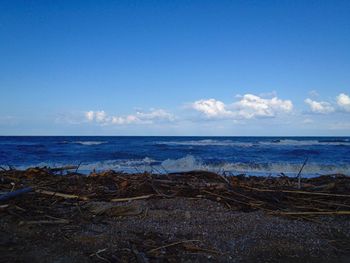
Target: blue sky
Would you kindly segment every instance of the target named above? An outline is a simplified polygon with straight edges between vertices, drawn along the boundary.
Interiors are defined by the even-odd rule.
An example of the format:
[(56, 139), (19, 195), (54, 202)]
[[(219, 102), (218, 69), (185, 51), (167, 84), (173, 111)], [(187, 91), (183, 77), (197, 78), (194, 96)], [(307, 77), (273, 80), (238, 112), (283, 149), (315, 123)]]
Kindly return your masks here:
[(0, 1), (0, 135), (350, 135), (350, 1), (201, 1)]

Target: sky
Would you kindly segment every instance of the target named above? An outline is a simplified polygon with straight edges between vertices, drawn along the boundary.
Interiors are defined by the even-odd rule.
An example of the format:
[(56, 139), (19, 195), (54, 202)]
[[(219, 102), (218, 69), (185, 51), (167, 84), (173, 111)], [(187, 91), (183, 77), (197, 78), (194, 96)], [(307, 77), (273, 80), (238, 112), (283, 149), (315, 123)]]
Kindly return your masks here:
[(0, 135), (142, 135), (243, 136), (350, 136), (350, 1), (304, 1), (249, 1), (180, 1), (87, 1), (32, 1), (0, 0)]

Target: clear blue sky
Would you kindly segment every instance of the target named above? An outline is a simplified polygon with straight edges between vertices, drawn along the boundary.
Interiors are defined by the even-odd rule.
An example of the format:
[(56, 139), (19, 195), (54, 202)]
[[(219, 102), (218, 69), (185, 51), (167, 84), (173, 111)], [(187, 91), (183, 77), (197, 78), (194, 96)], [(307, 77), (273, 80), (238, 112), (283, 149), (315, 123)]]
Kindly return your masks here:
[(350, 1), (126, 1), (0, 1), (0, 135), (283, 135), (350, 135), (350, 21)]

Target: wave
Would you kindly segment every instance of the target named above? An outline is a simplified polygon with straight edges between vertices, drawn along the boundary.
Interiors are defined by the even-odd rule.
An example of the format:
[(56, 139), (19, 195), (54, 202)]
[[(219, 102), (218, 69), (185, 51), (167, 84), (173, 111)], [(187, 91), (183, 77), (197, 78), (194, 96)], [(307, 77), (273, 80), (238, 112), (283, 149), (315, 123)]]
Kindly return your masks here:
[(263, 141), (259, 141), (258, 143), (259, 145), (272, 146), (308, 146), (317, 145), (330, 146), (345, 145), (350, 146), (350, 141), (349, 139), (345, 139), (325, 140), (305, 140), (285, 139), (280, 139), (282, 140)]
[(266, 145), (276, 145), (295, 146), (301, 146), (320, 145), (350, 145), (350, 142), (345, 140), (296, 140), (288, 139), (284, 139), (282, 140), (278, 140), (270, 142), (259, 142), (259, 144)]
[[(226, 163), (216, 164), (206, 163), (199, 159), (191, 155), (184, 156), (186, 157), (175, 159), (168, 159), (162, 162), (162, 166), (167, 170), (174, 172), (188, 171), (195, 170), (205, 170), (215, 172), (222, 172), (224, 171), (234, 173), (255, 174), (257, 173), (266, 175), (271, 174), (279, 174), (283, 173), (288, 174), (297, 174), (301, 167), (302, 163), (242, 163), (238, 162), (234, 163)], [(314, 174), (312, 175), (321, 174), (328, 174), (335, 173), (350, 174), (350, 165), (346, 164), (340, 165), (323, 164), (309, 163), (304, 167), (303, 172), (305, 174)]]
[(73, 142), (70, 143), (85, 145), (86, 146), (98, 145), (108, 143), (107, 141), (75, 141)]
[(164, 141), (156, 142), (156, 144), (161, 145), (178, 146), (176, 145), (189, 146), (220, 146), (241, 147), (245, 147), (268, 146), (310, 146), (315, 145), (334, 146), (341, 145), (350, 146), (350, 139), (336, 139), (306, 140), (284, 139), (279, 139), (267, 141), (262, 140), (254, 142), (248, 142), (228, 140), (221, 140), (205, 139), (203, 140), (176, 141)]
[(219, 140), (205, 139), (203, 140), (199, 140), (179, 141), (166, 141), (156, 142), (156, 144), (163, 145), (167, 145), (174, 146), (178, 145), (191, 146), (235, 146), (248, 147), (253, 146), (253, 143), (249, 142), (240, 142), (229, 140)]
[(346, 138), (348, 139), (325, 139), (317, 140), (322, 143), (322, 142), (335, 143), (349, 143), (350, 141), (350, 139)]
[[(285, 162), (265, 163), (254, 163), (230, 162), (216, 163), (204, 162), (203, 160), (192, 155), (188, 155), (177, 159), (168, 159), (161, 161), (146, 157), (142, 159), (116, 160), (108, 160), (81, 164), (79, 171), (84, 173), (88, 173), (94, 170), (97, 171), (112, 170), (130, 173), (141, 172), (166, 173), (173, 172), (184, 172), (196, 170), (202, 170), (220, 173), (255, 175), (260, 175), (264, 176), (271, 175), (279, 175), (282, 173), (291, 176), (295, 176), (300, 170), (302, 163), (289, 163)], [(307, 163), (303, 170), (303, 176), (313, 176), (325, 174), (337, 174), (335, 173), (350, 175), (350, 164), (340, 164), (336, 165), (332, 164)], [(45, 166), (52, 167), (59, 167), (66, 166), (67, 163), (40, 163), (36, 165), (21, 166), (16, 168), (23, 169), (35, 166), (41, 167)]]

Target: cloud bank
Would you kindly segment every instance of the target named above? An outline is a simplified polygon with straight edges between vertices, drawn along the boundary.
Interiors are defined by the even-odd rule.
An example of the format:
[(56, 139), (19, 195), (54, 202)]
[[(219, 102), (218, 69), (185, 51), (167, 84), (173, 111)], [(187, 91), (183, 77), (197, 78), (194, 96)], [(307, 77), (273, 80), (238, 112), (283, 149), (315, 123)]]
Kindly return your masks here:
[(200, 100), (196, 101), (191, 105), (193, 109), (202, 113), (207, 117), (210, 118), (224, 118), (233, 116), (233, 112), (227, 110), (227, 106), (222, 102), (218, 100), (212, 99), (209, 99), (205, 100)]
[(292, 101), (288, 100), (282, 100), (276, 97), (269, 99), (265, 99), (253, 94), (245, 94), (240, 100), (231, 104), (227, 105), (221, 101), (213, 99), (201, 100), (196, 101), (191, 104), (192, 108), (193, 109), (199, 112), (208, 118), (218, 118), (249, 119), (263, 117), (274, 117), (281, 113), (289, 113), (293, 110), (293, 105)]
[(316, 113), (323, 114), (327, 114), (335, 112), (341, 110), (341, 111), (350, 112), (350, 96), (344, 93), (340, 93), (336, 98), (336, 106), (333, 102), (333, 106), (331, 103), (324, 101), (316, 101), (309, 98), (308, 98), (304, 101), (309, 107), (311, 111), (311, 112)]
[(330, 103), (322, 101), (318, 101), (312, 100), (309, 98), (307, 98), (304, 102), (309, 105), (310, 109), (313, 113), (327, 114), (328, 113), (334, 112), (334, 107), (332, 107)]
[(342, 93), (338, 95), (336, 99), (337, 99), (337, 103), (339, 107), (340, 107), (344, 110), (348, 112), (350, 112), (350, 97), (347, 95), (343, 93)]
[[(350, 99), (349, 95), (342, 93), (334, 97), (333, 103), (310, 98), (305, 98), (304, 103), (310, 108), (307, 112), (297, 109), (295, 111), (293, 102), (289, 99), (285, 99), (279, 98), (276, 94), (265, 95), (248, 94), (242, 95), (237, 95), (234, 101), (227, 103), (213, 98), (197, 100), (187, 105), (190, 110), (199, 114), (200, 118), (189, 115), (189, 111), (178, 112), (179, 115), (174, 115), (164, 109), (151, 109), (147, 111), (136, 111), (135, 113), (127, 115), (116, 115), (108, 114), (103, 110), (92, 111), (92, 110), (84, 112), (83, 122), (97, 124), (102, 126), (111, 125), (121, 126), (132, 125), (150, 125), (158, 123), (164, 124), (164, 128), (176, 127), (180, 130), (186, 126), (191, 127), (196, 130), (202, 122), (206, 124), (205, 120), (228, 121), (237, 122), (241, 120), (246, 125), (259, 125), (254, 127), (260, 127), (265, 122), (258, 122), (258, 119), (271, 118), (275, 118), (274, 123), (281, 124), (300, 122), (304, 125), (317, 121), (308, 117), (310, 113), (319, 114), (317, 123), (328, 123), (330, 127), (334, 121), (344, 118), (344, 114), (350, 113)], [(224, 122), (220, 122), (221, 127), (228, 127)], [(166, 125), (172, 121), (172, 127)]]
[(155, 122), (164, 121), (172, 121), (176, 118), (173, 115), (162, 109), (153, 109), (148, 112), (137, 111), (135, 114), (124, 116), (112, 115), (108, 115), (104, 110), (96, 111), (89, 111), (85, 112), (85, 118), (88, 122), (92, 122), (104, 125), (108, 125), (113, 124), (117, 125), (138, 124), (151, 124)]

